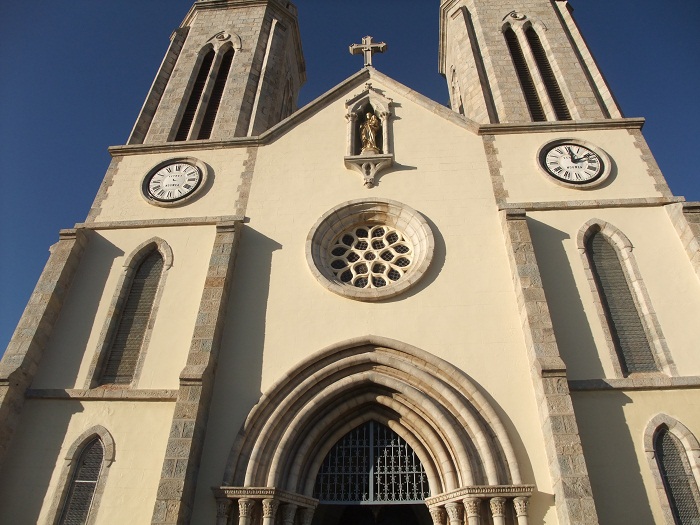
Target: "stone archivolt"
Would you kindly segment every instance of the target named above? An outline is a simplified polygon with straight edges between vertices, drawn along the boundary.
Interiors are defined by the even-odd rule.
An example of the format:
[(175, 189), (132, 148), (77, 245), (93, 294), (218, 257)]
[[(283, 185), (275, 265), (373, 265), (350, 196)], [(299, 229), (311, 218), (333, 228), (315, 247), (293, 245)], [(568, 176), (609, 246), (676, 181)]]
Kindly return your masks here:
[(269, 498), (276, 491), (287, 496), (283, 500), (292, 504), (291, 494), (299, 495), (294, 503), (311, 511), (316, 504), (312, 497), (316, 475), (325, 456), (338, 440), (354, 428), (370, 420), (375, 420), (391, 428), (411, 446), (424, 465), (433, 496), (426, 501), (432, 509), (449, 507), (460, 494), (459, 504), (466, 494), (503, 497), (530, 496), (534, 487), (521, 485), (520, 473), (512, 446), (501, 421), (487, 400), (463, 372), (433, 355), (397, 341), (373, 336), (369, 336), (329, 347), (306, 360), (288, 374), (265, 394), (249, 415), (232, 447), (222, 486), (215, 491), (218, 497), (251, 497), (251, 492), (260, 491), (256, 499)]

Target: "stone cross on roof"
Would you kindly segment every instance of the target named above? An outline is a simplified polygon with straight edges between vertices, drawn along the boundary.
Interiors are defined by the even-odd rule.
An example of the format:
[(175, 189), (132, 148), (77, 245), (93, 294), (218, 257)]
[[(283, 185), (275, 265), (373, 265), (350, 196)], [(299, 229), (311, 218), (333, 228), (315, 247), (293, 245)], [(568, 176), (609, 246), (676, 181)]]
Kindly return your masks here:
[(349, 46), (349, 50), (352, 55), (360, 54), (364, 54), (364, 67), (372, 66), (372, 57), (374, 53), (382, 53), (386, 51), (387, 47), (386, 43), (383, 42), (379, 43), (373, 43), (371, 36), (362, 37), (362, 44), (354, 44)]

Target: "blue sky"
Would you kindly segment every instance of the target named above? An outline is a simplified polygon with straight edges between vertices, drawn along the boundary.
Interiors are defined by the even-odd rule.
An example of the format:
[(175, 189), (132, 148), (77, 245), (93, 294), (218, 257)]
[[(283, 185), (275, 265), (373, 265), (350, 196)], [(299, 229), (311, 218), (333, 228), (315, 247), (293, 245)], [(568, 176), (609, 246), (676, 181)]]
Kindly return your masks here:
[[(0, 158), (3, 166), (0, 196), (0, 353), (4, 350), (47, 259), (49, 246), (58, 240), (58, 230), (84, 220), (109, 163), (108, 146), (125, 143), (168, 44), (170, 33), (180, 24), (192, 0), (122, 0), (116, 1), (72, 0), (68, 2), (2, 2), (0, 9), (3, 30), (0, 34)], [(572, 0), (576, 19), (626, 116), (648, 118), (644, 133), (674, 193), (690, 200), (700, 200), (700, 185), (695, 155), (700, 149), (700, 102), (700, 40), (694, 23), (700, 15), (700, 3), (681, 0), (650, 1)], [(297, 0), (308, 79), (298, 102), (303, 105), (361, 68), (361, 56), (351, 57), (346, 48), (368, 34), (388, 43), (387, 54), (375, 56), (376, 68), (444, 105), (448, 99), (445, 81), (437, 74), (438, 0), (353, 0)]]

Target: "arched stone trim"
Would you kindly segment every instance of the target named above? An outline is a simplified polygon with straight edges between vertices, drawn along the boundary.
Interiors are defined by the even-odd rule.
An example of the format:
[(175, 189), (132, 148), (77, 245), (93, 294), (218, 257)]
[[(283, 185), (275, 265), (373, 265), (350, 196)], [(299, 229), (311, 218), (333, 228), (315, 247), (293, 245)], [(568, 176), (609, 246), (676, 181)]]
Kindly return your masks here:
[(665, 517), (665, 522), (669, 525), (675, 524), (668, 496), (656, 458), (655, 447), (655, 440), (657, 433), (660, 429), (665, 428), (675, 436), (682, 444), (686, 452), (689, 465), (696, 482), (700, 487), (700, 443), (691, 431), (684, 425), (674, 418), (665, 414), (659, 414), (650, 420), (644, 431), (644, 449), (655, 484), (660, 503)]
[(168, 270), (172, 267), (174, 260), (172, 248), (166, 241), (158, 237), (153, 237), (138, 245), (125, 260), (122, 273), (118, 283), (107, 314), (107, 320), (98, 340), (97, 350), (92, 359), (85, 384), (85, 388), (89, 389), (97, 386), (105, 358), (109, 352), (113, 337), (130, 290), (133, 277), (141, 262), (156, 249), (163, 258), (163, 270), (160, 277), (157, 290), (153, 301), (150, 318), (145, 334), (130, 387), (136, 387), (142, 370), (159, 304), (165, 285)]
[(214, 50), (218, 53), (221, 48), (228, 46), (232, 47), (236, 53), (242, 49), (242, 43), (240, 35), (239, 35), (233, 31), (227, 30), (222, 30), (211, 37), (207, 42), (207, 44), (211, 44)]
[(385, 424), (407, 441), (417, 453), (426, 469), (432, 493), (437, 494), (471, 485), (504, 485), (522, 483), (514, 451), (503, 425), (488, 401), (465, 374), (455, 367), (433, 355), (401, 342), (376, 336), (369, 336), (345, 341), (322, 350), (299, 364), (265, 394), (248, 416), (232, 447), (224, 477), (224, 485), (253, 487), (268, 486), (310, 496), (317, 471), (326, 454), (341, 437), (357, 426), (371, 419)]
[(594, 233), (599, 232), (608, 238), (617, 253), (638, 312), (656, 361), (660, 371), (670, 376), (677, 376), (677, 370), (672, 358), (656, 315), (636, 262), (633, 252), (633, 245), (627, 236), (613, 225), (605, 221), (597, 219), (591, 219), (585, 223), (579, 231), (577, 237), (577, 245), (582, 261), (609, 350), (613, 367), (618, 378), (625, 377), (623, 371), (600, 295), (587, 253), (587, 241)]
[(109, 470), (115, 459), (115, 442), (110, 432), (104, 426), (96, 425), (83, 432), (70, 446), (66, 453), (57, 488), (53, 498), (49, 512), (49, 524), (58, 525), (66, 498), (70, 489), (70, 485), (79, 459), (85, 446), (97, 437), (101, 442), (103, 449), (103, 458), (102, 465), (92, 501), (91, 508), (86, 525), (95, 525), (101, 498), (104, 491)]

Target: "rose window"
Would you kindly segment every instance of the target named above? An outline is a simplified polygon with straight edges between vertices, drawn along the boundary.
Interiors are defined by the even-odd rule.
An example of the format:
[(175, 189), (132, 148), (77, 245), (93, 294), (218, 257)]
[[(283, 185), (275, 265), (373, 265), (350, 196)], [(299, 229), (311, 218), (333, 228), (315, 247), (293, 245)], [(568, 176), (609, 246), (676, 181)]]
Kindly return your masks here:
[(413, 251), (410, 244), (402, 233), (395, 229), (384, 225), (374, 225), (366, 224), (351, 228), (342, 233), (331, 247), (329, 258), (331, 267), (336, 278), (342, 282), (360, 288), (380, 288), (400, 280), (410, 268), (413, 260)]
[(389, 200), (357, 199), (337, 206), (324, 214), (312, 228), (307, 238), (306, 257), (312, 273), (323, 287), (332, 292), (345, 297), (362, 301), (376, 301), (393, 297), (412, 287), (425, 274), (433, 257), (434, 239), (427, 221), (415, 210), (401, 203)]

